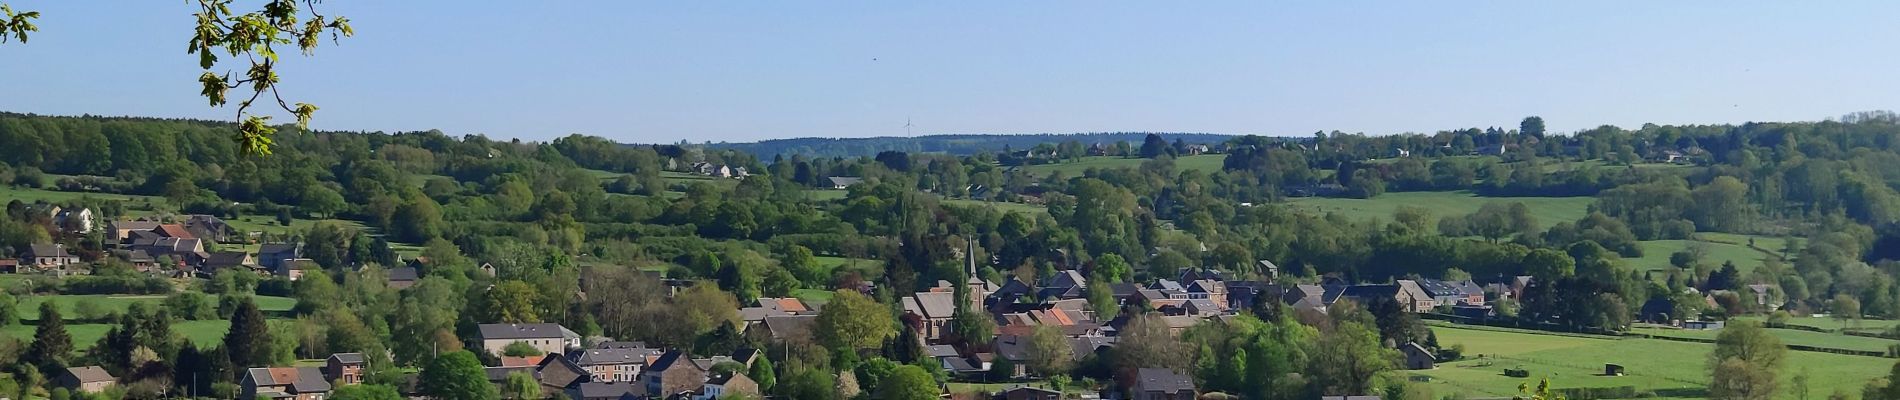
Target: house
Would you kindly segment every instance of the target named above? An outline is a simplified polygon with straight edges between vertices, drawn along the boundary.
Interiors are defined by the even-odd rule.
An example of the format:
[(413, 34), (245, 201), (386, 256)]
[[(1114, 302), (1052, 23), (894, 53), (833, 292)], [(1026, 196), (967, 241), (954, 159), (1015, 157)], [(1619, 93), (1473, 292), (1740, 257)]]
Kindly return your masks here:
[(689, 355), (680, 350), (672, 350), (659, 357), (643, 371), (641, 380), (645, 385), (645, 393), (650, 397), (664, 397), (703, 389), (703, 385), (706, 381), (706, 371), (692, 361)]
[(591, 376), (591, 380), (597, 382), (636, 382), (642, 370), (651, 357), (662, 355), (657, 349), (651, 349), (630, 347), (616, 348), (602, 348), (598, 347), (577, 352), (572, 356), (572, 361)]
[[(1382, 299), (1395, 301), (1399, 303), (1406, 312), (1429, 312), (1435, 304), (1414, 282), (1407, 280), (1402, 280), (1395, 284), (1373, 284), (1345, 286), (1340, 292), (1340, 296), (1351, 299), (1362, 305), (1367, 305)], [(1328, 292), (1333, 292), (1329, 287)]]
[(234, 231), (229, 224), (218, 217), (210, 215), (197, 214), (188, 216), (182, 226), (195, 237), (221, 243), (229, 242), (230, 233)]
[(1767, 306), (1771, 301), (1772, 297), (1772, 287), (1765, 284), (1753, 284), (1745, 286), (1749, 290), (1745, 293), (1753, 294), (1756, 306)]
[(295, 281), (300, 279), (306, 270), (319, 270), (322, 268), (312, 260), (305, 258), (287, 259), (279, 262), (276, 269), (269, 270), (271, 274), (285, 278), (291, 281)]
[(862, 178), (854, 177), (829, 177), (828, 179), (833, 189), (842, 190), (862, 182)]
[(564, 354), (571, 348), (580, 348), (580, 336), (559, 324), (551, 323), (536, 323), (532, 324), (481, 324), (478, 328), (483, 347), (482, 348), (492, 354), (503, 354), (505, 347), (515, 342), (525, 342), (543, 353), (554, 354)]
[(414, 285), (419, 281), (418, 270), (413, 267), (400, 267), (391, 269), (387, 273), (387, 286), (392, 289), (399, 290), (406, 289)]
[(93, 212), (90, 208), (83, 208), (78, 210), (66, 210), (58, 212), (54, 220), (55, 225), (59, 227), (65, 232), (83, 234), (92, 232), (95, 227), (95, 220)]
[(616, 400), (638, 398), (645, 392), (635, 382), (584, 382), (567, 391), (568, 397), (575, 400)]
[(1134, 376), (1134, 380), (1126, 385), (1128, 389), (1128, 398), (1134, 400), (1190, 400), (1198, 397), (1198, 392), (1192, 378), (1184, 374), (1165, 368), (1140, 368)]
[(907, 314), (914, 315), (921, 319), (923, 326), (919, 327), (922, 337), (927, 340), (939, 340), (948, 330), (950, 321), (957, 308), (954, 293), (932, 292), (920, 292), (902, 299), (902, 306)]
[(116, 383), (116, 378), (99, 366), (69, 367), (57, 378), (59, 385), (74, 392), (91, 393), (101, 393)]
[(16, 259), (0, 259), (0, 273), (20, 273), (19, 269), (20, 261)]
[(112, 252), (115, 257), (125, 261), (132, 266), (133, 269), (142, 272), (151, 272), (157, 260), (147, 252), (143, 250), (113, 250)]
[(571, 392), (588, 379), (586, 373), (563, 357), (555, 356), (543, 356), (537, 364), (483, 368), (486, 378), (492, 383), (499, 385), (506, 381), (511, 374), (526, 374), (535, 380), (543, 398), (549, 398)]
[(713, 376), (705, 381), (697, 398), (701, 400), (728, 399), (763, 399), (756, 382), (739, 372), (733, 372), (722, 376)]
[(182, 224), (161, 224), (151, 231), (162, 237), (168, 238), (189, 239), (197, 238), (188, 231)]
[(29, 246), (29, 251), (20, 258), (24, 260), (30, 260), (31, 265), (40, 269), (65, 269), (65, 267), (79, 263), (78, 257), (68, 253), (63, 244), (52, 244), (33, 244)]
[(1417, 286), (1438, 305), (1480, 305), (1484, 303), (1484, 296), (1483, 289), (1470, 281), (1450, 281), (1431, 279), (1421, 279), (1416, 281)]
[(1062, 392), (1049, 389), (1025, 386), (1021, 386), (1013, 388), (1006, 389), (996, 395), (996, 398), (1002, 400), (1058, 400), (1062, 399)]
[(817, 315), (798, 315), (796, 316), (774, 316), (766, 317), (757, 324), (748, 328), (748, 335), (764, 339), (780, 342), (812, 343), (815, 338), (812, 333), (816, 321)]
[(268, 243), (260, 246), (256, 259), (257, 264), (265, 269), (273, 271), (279, 271), (286, 260), (302, 259), (302, 245), (298, 243)]
[(108, 231), (111, 240), (116, 243), (124, 243), (132, 237), (134, 232), (148, 232), (157, 229), (161, 223), (156, 221), (136, 220), (131, 221), (114, 221), (109, 224)]
[(243, 399), (273, 399), (324, 400), (333, 387), (325, 380), (322, 371), (316, 367), (283, 367), (281, 368), (249, 368), (239, 384), (241, 393), (239, 397)]
[(1435, 356), (1421, 345), (1415, 342), (1408, 342), (1398, 347), (1404, 356), (1403, 367), (1409, 370), (1425, 370), (1434, 368)]
[(1262, 259), (1256, 262), (1256, 267), (1265, 280), (1270, 283), (1275, 282), (1281, 269), (1277, 265), (1269, 260)]
[(211, 274), (226, 269), (241, 269), (249, 271), (258, 271), (259, 267), (255, 258), (248, 253), (240, 251), (221, 251), (209, 253), (202, 265), (201, 271), (207, 274)]
[(1220, 281), (1205, 279), (1188, 282), (1184, 289), (1190, 300), (1208, 300), (1215, 304), (1223, 305), (1228, 304), (1228, 296), (1225, 284)]
[(363, 353), (336, 353), (326, 359), (323, 369), (323, 375), (334, 385), (346, 385), (362, 383), (364, 377), (363, 370), (367, 363)]

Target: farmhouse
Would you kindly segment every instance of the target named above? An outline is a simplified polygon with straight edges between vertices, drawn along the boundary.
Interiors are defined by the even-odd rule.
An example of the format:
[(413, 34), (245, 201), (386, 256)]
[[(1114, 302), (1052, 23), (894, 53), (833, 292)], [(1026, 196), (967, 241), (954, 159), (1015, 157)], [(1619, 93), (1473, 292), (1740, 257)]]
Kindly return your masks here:
[(239, 384), (242, 398), (253, 399), (266, 399), (323, 400), (332, 389), (331, 384), (325, 380), (322, 371), (316, 367), (286, 367), (282, 368), (249, 368)]
[(111, 386), (116, 382), (116, 378), (99, 366), (69, 367), (58, 378), (60, 386), (76, 392), (89, 393), (101, 393)]
[(502, 354), (506, 346), (515, 342), (524, 342), (547, 354), (564, 354), (571, 348), (579, 348), (581, 336), (558, 324), (550, 323), (536, 323), (534, 324), (483, 324), (478, 327), (483, 349), (493, 354)]

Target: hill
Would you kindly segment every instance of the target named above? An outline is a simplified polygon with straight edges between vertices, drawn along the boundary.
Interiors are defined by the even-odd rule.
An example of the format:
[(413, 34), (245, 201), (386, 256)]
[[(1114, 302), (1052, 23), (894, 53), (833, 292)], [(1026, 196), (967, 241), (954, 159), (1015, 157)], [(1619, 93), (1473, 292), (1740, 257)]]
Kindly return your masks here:
[[(899, 151), (913, 153), (942, 153), (954, 155), (967, 155), (976, 153), (1002, 150), (1006, 148), (1025, 149), (1046, 143), (1059, 143), (1073, 140), (1088, 144), (1128, 141), (1138, 145), (1150, 132), (1117, 132), (1109, 133), (1035, 134), (954, 134), (911, 137), (827, 138), (804, 138), (776, 139), (745, 143), (708, 143), (710, 148), (739, 150), (756, 155), (761, 159), (770, 159), (774, 156), (804, 155), (818, 157), (848, 157), (871, 156), (884, 151)], [(1178, 139), (1188, 143), (1206, 144), (1224, 142), (1234, 135), (1203, 133), (1155, 133), (1171, 142)]]

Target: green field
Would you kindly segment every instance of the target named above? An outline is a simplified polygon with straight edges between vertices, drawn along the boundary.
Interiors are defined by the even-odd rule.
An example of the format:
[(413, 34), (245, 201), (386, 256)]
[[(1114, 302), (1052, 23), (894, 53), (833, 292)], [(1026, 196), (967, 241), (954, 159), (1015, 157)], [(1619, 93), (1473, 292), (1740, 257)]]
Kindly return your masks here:
[(1324, 198), (1319, 197), (1290, 199), (1289, 203), (1296, 207), (1321, 213), (1340, 213), (1349, 217), (1365, 219), (1376, 218), (1389, 221), (1399, 206), (1423, 207), (1439, 218), (1464, 215), (1477, 211), (1486, 202), (1521, 202), (1530, 208), (1541, 229), (1562, 222), (1573, 222), (1584, 216), (1589, 205), (1595, 200), (1591, 197), (1480, 197), (1468, 191), (1449, 192), (1390, 192), (1370, 199)]
[[(63, 317), (70, 320), (76, 318), (75, 305), (82, 299), (91, 299), (103, 309), (113, 312), (122, 312), (134, 303), (148, 303), (155, 307), (166, 297), (162, 295), (42, 295), (38, 296), (23, 296), (19, 298), (17, 309), (21, 318), (25, 320), (37, 320), (39, 316), (39, 307), (42, 302), (53, 301), (59, 306)], [(266, 311), (289, 311), (295, 304), (295, 300), (287, 297), (263, 296), (252, 296), (260, 309)]]
[[(208, 320), (206, 321), (177, 321), (172, 326), (173, 330), (199, 346), (215, 346), (221, 342), (223, 336), (229, 329), (229, 321), (219, 320)], [(83, 350), (91, 347), (115, 325), (107, 324), (68, 324), (66, 327), (76, 350)], [(24, 340), (31, 340), (34, 336), (36, 325), (15, 324), (0, 329), (0, 333)]]
[[(1786, 344), (1864, 351), (1886, 351), (1890, 345), (1900, 344), (1900, 341), (1887, 339), (1853, 336), (1836, 333), (1825, 333), (1793, 329), (1769, 329), (1768, 331)], [(1690, 330), (1640, 327), (1632, 329), (1632, 333), (1648, 334), (1658, 336), (1714, 340), (1719, 334), (1720, 330)]]
[[(1023, 170), (1034, 176), (1040, 177), (1056, 172), (1060, 172), (1065, 176), (1072, 177), (1080, 175), (1089, 168), (1136, 168), (1149, 159), (1141, 158), (1128, 158), (1109, 156), (1089, 156), (1073, 162), (1024, 166)], [(1213, 172), (1220, 169), (1226, 157), (1224, 154), (1207, 154), (1182, 157), (1175, 159), (1176, 171), (1197, 170)]]
[[(1463, 344), (1466, 348), (1465, 360), (1439, 364), (1431, 370), (1393, 372), (1397, 374), (1430, 377), (1429, 385), (1437, 395), (1460, 394), (1467, 398), (1508, 397), (1516, 393), (1517, 384), (1548, 376), (1557, 388), (1632, 386), (1665, 398), (1706, 397), (1706, 356), (1713, 345), (1652, 339), (1601, 339), (1437, 326), (1433, 328), (1441, 345)], [(1868, 381), (1885, 374), (1895, 361), (1890, 359), (1811, 352), (1790, 351), (1788, 365), (1781, 375), (1784, 389), (1794, 375), (1806, 369), (1810, 377), (1810, 397), (1839, 390), (1855, 394)], [(1606, 362), (1626, 366), (1626, 376), (1601, 376)], [(1502, 375), (1504, 368), (1526, 368), (1533, 378), (1513, 378)], [(1793, 399), (1793, 395), (1785, 391), (1778, 398)]]
[[(1809, 317), (1794, 317), (1789, 319), (1788, 325), (1804, 326), (1823, 329), (1831, 331), (1839, 331), (1843, 329), (1861, 331), (1872, 331), (1876, 332), (1889, 330), (1900, 324), (1900, 320), (1863, 319), (1858, 321), (1850, 320), (1838, 320), (1828, 316), (1813, 316)], [(1763, 320), (1757, 316), (1742, 316), (1735, 319)]]
[(6, 202), (17, 199), (25, 203), (29, 203), (37, 201), (58, 202), (82, 198), (86, 198), (132, 202), (141, 202), (148, 201), (158, 203), (165, 202), (163, 198), (151, 196), (82, 192), (73, 192), (28, 188), (7, 185), (0, 187), (0, 203)]
[(791, 296), (799, 299), (811, 307), (821, 307), (830, 301), (835, 294), (835, 292), (817, 289), (797, 289), (791, 292)]
[(805, 192), (808, 198), (814, 201), (828, 201), (837, 200), (845, 198), (848, 194), (848, 190), (824, 189), (812, 189)]

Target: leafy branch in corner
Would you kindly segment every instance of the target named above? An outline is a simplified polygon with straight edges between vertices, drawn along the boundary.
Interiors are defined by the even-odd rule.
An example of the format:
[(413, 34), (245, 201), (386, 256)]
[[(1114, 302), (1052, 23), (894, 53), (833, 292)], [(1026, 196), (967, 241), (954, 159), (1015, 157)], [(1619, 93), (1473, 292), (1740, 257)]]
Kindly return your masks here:
[(38, 27), (31, 22), (41, 15), (36, 11), (16, 12), (4, 3), (0, 3), (0, 43), (6, 43), (12, 38), (17, 38), (22, 44), (28, 41), (27, 32), (38, 32)]
[[(275, 69), (280, 60), (277, 45), (293, 45), (306, 55), (313, 54), (323, 35), (328, 34), (334, 43), (354, 34), (347, 18), (339, 16), (332, 18), (319, 13), (315, 7), (321, 0), (271, 0), (259, 11), (241, 14), (232, 13), (230, 6), (231, 0), (197, 0), (200, 10), (194, 14), (197, 22), (188, 52), (199, 56), (199, 65), (205, 70), (198, 80), (204, 85), (202, 93), (213, 107), (225, 105), (229, 99), (227, 93), (233, 88), (247, 89), (252, 93), (239, 102), (236, 112), (240, 127), (235, 138), (244, 154), (270, 155), (276, 129), (268, 124), (271, 117), (247, 114), (250, 107), (268, 92), (272, 102), (296, 118), (299, 129), (307, 129), (309, 121), (318, 107), (307, 103), (292, 103), (285, 100), (276, 86), (280, 79)], [(211, 70), (219, 61), (220, 51), (231, 57), (242, 57), (251, 63), (243, 75), (235, 76), (230, 72), (220, 75)]]

